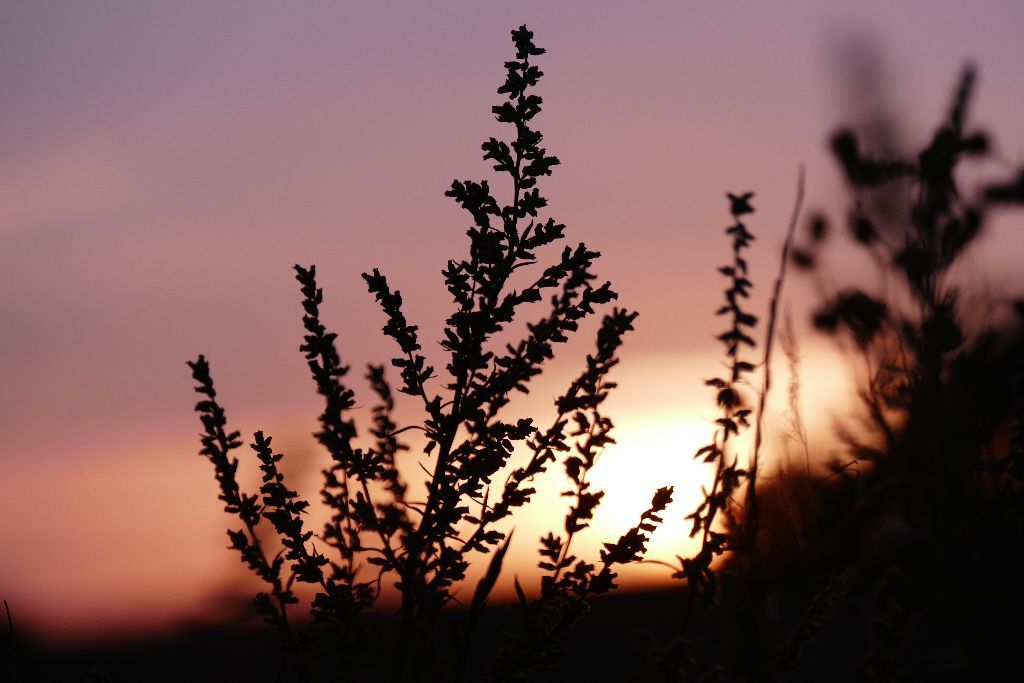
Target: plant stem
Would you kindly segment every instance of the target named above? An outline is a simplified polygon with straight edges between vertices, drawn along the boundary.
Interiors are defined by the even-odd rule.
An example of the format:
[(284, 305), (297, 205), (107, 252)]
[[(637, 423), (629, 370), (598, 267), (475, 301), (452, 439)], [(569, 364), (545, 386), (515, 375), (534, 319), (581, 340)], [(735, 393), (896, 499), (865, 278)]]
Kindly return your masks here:
[(802, 163), (799, 168), (797, 184), (797, 192), (791, 217), (783, 246), (779, 271), (775, 281), (769, 311), (763, 365), (763, 385), (760, 393), (756, 421), (753, 453), (749, 469), (745, 508), (746, 547), (753, 554), (757, 534), (757, 503), (756, 488), (759, 465), (760, 450), (763, 439), (763, 424), (767, 398), (771, 385), (771, 358), (778, 312), (778, 307), (781, 297), (783, 284), (789, 259), (789, 253), (802, 207), (805, 191), (805, 170)]

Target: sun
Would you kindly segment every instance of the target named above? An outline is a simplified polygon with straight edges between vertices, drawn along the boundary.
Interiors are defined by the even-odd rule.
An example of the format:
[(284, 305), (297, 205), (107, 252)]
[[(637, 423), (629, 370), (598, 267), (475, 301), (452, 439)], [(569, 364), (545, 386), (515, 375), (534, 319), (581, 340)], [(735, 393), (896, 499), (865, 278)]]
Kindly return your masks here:
[[(672, 485), (675, 491), (673, 503), (664, 511), (664, 521), (651, 537), (646, 559), (672, 562), (677, 555), (685, 557), (692, 555), (699, 549), (699, 540), (689, 536), (691, 525), (685, 519), (699, 504), (703, 498), (702, 487), (709, 486), (713, 477), (712, 467), (694, 459), (693, 454), (712, 437), (714, 426), (695, 418), (688, 419), (673, 415), (654, 414), (621, 421), (615, 429), (616, 444), (609, 446), (601, 456), (591, 473), (590, 481), (595, 489), (603, 490), (605, 495), (592, 523), (596, 536), (613, 539), (635, 524), (642, 512), (649, 507), (652, 495), (658, 487)], [(641, 579), (664, 580), (666, 568), (649, 564), (629, 571), (641, 574)]]

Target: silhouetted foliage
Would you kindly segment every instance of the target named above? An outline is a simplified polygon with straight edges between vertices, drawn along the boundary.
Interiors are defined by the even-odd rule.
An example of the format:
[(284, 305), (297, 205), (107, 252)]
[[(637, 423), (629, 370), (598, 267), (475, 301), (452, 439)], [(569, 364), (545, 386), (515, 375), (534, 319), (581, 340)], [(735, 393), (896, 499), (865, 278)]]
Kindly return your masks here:
[[(592, 490), (586, 476), (611, 438), (612, 421), (598, 410), (615, 384), (607, 378), (624, 337), (637, 315), (619, 308), (605, 316), (584, 371), (555, 402), (557, 415), (551, 426), (541, 431), (530, 417), (509, 422), (501, 417), (514, 392), (523, 392), (583, 320), (617, 297), (608, 282), (595, 286), (591, 267), (600, 254), (583, 245), (567, 246), (533, 281), (514, 289), (515, 272), (538, 263), (537, 251), (564, 239), (564, 226), (539, 214), (548, 204), (538, 184), (560, 162), (542, 146), (543, 135), (532, 126), (543, 100), (532, 92), (543, 74), (531, 60), (545, 52), (534, 44), (532, 32), (522, 27), (511, 32), (516, 51), (498, 93), (507, 97), (491, 111), (514, 131), (509, 142), (491, 138), (482, 145), (483, 158), (511, 182), (511, 202), (500, 204), (487, 181), (455, 180), (446, 194), (471, 216), (468, 258), (448, 261), (442, 276), (455, 304), (439, 345), (448, 355), (440, 388), (419, 340), (418, 326), (408, 322), (402, 296), (376, 267), (362, 277), (387, 319), (382, 332), (396, 343), (399, 352), (390, 362), (401, 374), (399, 390), (422, 403), (424, 454), (435, 460), (423, 502), (410, 502), (400, 470), (406, 446), (392, 417), (394, 398), (382, 366), (370, 366), (368, 377), (380, 403), (372, 409), (372, 446), (359, 445), (354, 418), (355, 394), (345, 383), (348, 370), (319, 314), (324, 298), (313, 267), (294, 266), (303, 298), (304, 354), (324, 405), (316, 437), (331, 457), (321, 496), (331, 515), (320, 535), (304, 527), (303, 516), (310, 504), (287, 486), (269, 436), (257, 431), (252, 444), (264, 476), (259, 495), (242, 493), (237, 482), (239, 433), (229, 431), (204, 356), (189, 364), (203, 400), (196, 405), (204, 427), (202, 454), (212, 461), (226, 511), (237, 516), (245, 528), (228, 534), (244, 563), (271, 588), (255, 598), (260, 615), (286, 635), (295, 657), (295, 669), (300, 679), (335, 680), (362, 677), (359, 661), (371, 649), (385, 652), (393, 681), (462, 676), (478, 615), (496, 584), (512, 537), (497, 525), (531, 500), (533, 479), (563, 454), (572, 503), (565, 520), (566, 539), (551, 535), (542, 540), (542, 594), (527, 607), (522, 637), (495, 661), (498, 678), (526, 675), (532, 667), (554, 662), (554, 640), (586, 609), (587, 598), (615, 589), (615, 566), (637, 561), (672, 494), (670, 488), (660, 489), (635, 527), (604, 547), (597, 562), (588, 562), (569, 553), (573, 534), (586, 527), (603, 495)], [(430, 646), (430, 631), (475, 558), (488, 554), (492, 557), (473, 594), (465, 624), (457, 630), (450, 673)], [(366, 613), (379, 597), (385, 581), (392, 581), (400, 596), (398, 635), (390, 639), (370, 630)], [(495, 346), (496, 337), (530, 304), (542, 301), (550, 289), (548, 313), (528, 326), (524, 339)], [(316, 630), (297, 632), (286, 608), (300, 601), (291, 588), (296, 581), (316, 586), (310, 612)], [(264, 519), (273, 529), (283, 548), (272, 558), (265, 552), (256, 529)], [(532, 454), (502, 482), (497, 479), (519, 443)], [(335, 558), (321, 553), (317, 544), (335, 549)]]
[(695, 602), (712, 603), (717, 587), (717, 579), (712, 567), (713, 560), (730, 549), (727, 534), (715, 525), (719, 511), (728, 515), (733, 504), (733, 496), (746, 479), (748, 472), (740, 466), (740, 458), (730, 450), (730, 438), (749, 427), (752, 410), (743, 399), (741, 386), (746, 376), (756, 368), (753, 364), (741, 358), (741, 347), (753, 348), (756, 341), (749, 335), (758, 318), (743, 309), (743, 300), (749, 298), (752, 284), (748, 278), (748, 267), (743, 252), (754, 238), (740, 217), (754, 212), (750, 202), (754, 194), (749, 192), (739, 196), (728, 194), (734, 224), (725, 230), (731, 240), (733, 259), (730, 265), (720, 267), (718, 271), (729, 280), (729, 286), (725, 291), (725, 302), (715, 314), (728, 317), (728, 328), (716, 338), (724, 345), (729, 370), (725, 376), (708, 379), (705, 384), (714, 389), (721, 416), (715, 420), (718, 427), (711, 442), (698, 450), (695, 456), (716, 466), (712, 487), (696, 510), (686, 518), (692, 522), (691, 536), (699, 535), (701, 543), (699, 553), (693, 558), (679, 558), (680, 568), (673, 576), (687, 579), (690, 596), (683, 622), (688, 621)]
[[(793, 242), (804, 196), (802, 173), (761, 340), (755, 341), (747, 251), (754, 238), (744, 220), (754, 212), (752, 192), (729, 194), (731, 262), (717, 269), (727, 280), (722, 306), (725, 374), (707, 379), (718, 412), (713, 437), (694, 455), (714, 470), (709, 486), (687, 519), (699, 550), (668, 565), (681, 586), (674, 625), (646, 638), (645, 653), (627, 656), (636, 680), (993, 680), (1016, 662), (1024, 544), (1024, 298), (994, 306), (966, 288), (955, 270), (995, 213), (1024, 204), (1024, 174), (966, 190), (961, 164), (992, 154), (989, 136), (967, 125), (976, 72), (968, 67), (936, 132), (916, 155), (880, 150), (851, 127), (833, 134), (830, 147), (850, 189), (851, 203), (839, 221), (814, 212), (800, 245)], [(359, 680), (374, 674), (404, 680), (464, 680), (479, 672), (468, 664), (480, 642), (493, 644), (489, 679), (524, 682), (557, 662), (593, 598), (616, 589), (620, 566), (639, 561), (675, 492), (660, 487), (635, 525), (591, 558), (579, 557), (573, 542), (591, 523), (604, 495), (589, 479), (612, 436), (613, 423), (603, 411), (620, 347), (638, 314), (617, 307), (604, 316), (585, 367), (556, 402), (551, 424), (507, 417), (507, 407), (596, 308), (618, 298), (608, 282), (598, 284), (591, 268), (599, 255), (582, 244), (563, 247), (535, 278), (518, 284), (516, 272), (538, 263), (540, 250), (564, 240), (564, 226), (541, 215), (547, 204), (539, 183), (557, 164), (533, 123), (544, 101), (532, 92), (541, 77), (532, 33), (522, 26), (511, 33), (516, 50), (492, 114), (514, 132), (509, 140), (487, 139), (482, 156), (512, 186), (509, 204), (498, 202), (488, 181), (455, 180), (446, 194), (471, 216), (468, 257), (448, 261), (442, 275), (454, 306), (443, 327), (444, 369), (431, 367), (400, 293), (376, 267), (362, 277), (386, 318), (383, 333), (397, 345), (398, 390), (423, 408), (422, 423), (400, 427), (395, 421), (395, 398), (382, 365), (371, 365), (366, 376), (378, 401), (371, 412), (371, 445), (360, 444), (353, 415), (357, 403), (333, 334), (320, 321), (323, 301), (315, 267), (294, 267), (303, 298), (304, 354), (324, 405), (316, 437), (330, 456), (320, 496), (331, 515), (319, 535), (303, 522), (310, 503), (288, 487), (269, 436), (256, 431), (251, 445), (263, 477), (258, 494), (243, 493), (237, 482), (239, 433), (230, 431), (203, 355), (189, 364), (197, 384), (203, 456), (211, 461), (225, 507), (243, 525), (228, 535), (242, 562), (268, 586), (254, 601), (262, 618), (285, 635), (299, 680)], [(860, 364), (861, 425), (839, 424), (848, 454), (816, 469), (799, 407), (799, 349), (787, 315), (779, 336), (791, 369), (787, 438), (803, 455), (803, 468), (785, 464), (766, 477), (760, 461), (782, 287), (789, 263), (815, 281), (822, 296), (810, 322)], [(566, 476), (568, 508), (560, 526), (539, 539), (539, 584), (514, 579), (521, 623), (500, 633), (481, 634), (513, 538), (506, 524), (536, 494), (534, 480), (559, 460)], [(877, 267), (878, 284), (834, 283), (826, 268), (830, 246), (839, 240)], [(411, 428), (423, 434), (422, 455), (433, 460), (423, 501), (411, 497), (403, 462), (415, 451), (398, 437)], [(548, 299), (548, 307), (520, 340), (497, 341), (529, 305)], [(443, 623), (469, 568), (490, 557), (462, 612)], [(312, 586), (311, 624), (288, 617), (296, 582)], [(385, 585), (393, 585), (401, 599), (395, 620), (381, 624), (374, 609)], [(269, 526), (282, 548), (271, 556), (259, 536)], [(450, 653), (438, 649), (440, 623), (451, 636)], [(765, 354), (759, 364), (748, 357), (757, 345)], [(752, 446), (737, 447), (751, 426)]]
[[(849, 459), (832, 461), (824, 474), (790, 467), (759, 483), (761, 530), (756, 568), (729, 560), (739, 577), (736, 606), (724, 618), (748, 620), (740, 632), (779, 620), (767, 608), (768, 595), (789, 603), (793, 614), (802, 599), (806, 605), (785, 639), (760, 636), (764, 644), (741, 652), (775, 653), (759, 662), (727, 669), (782, 680), (1000, 680), (1014, 660), (1011, 643), (1022, 634), (1014, 616), (1021, 606), (1016, 576), (1023, 567), (1019, 456), (1020, 392), (1014, 387), (1024, 356), (1020, 313), (968, 290), (955, 269), (996, 210), (1016, 203), (1016, 179), (965, 191), (961, 164), (990, 154), (989, 137), (967, 125), (976, 72), (968, 67), (961, 78), (946, 116), (926, 146), (913, 156), (872, 155), (850, 128), (833, 135), (832, 149), (848, 183), (853, 200), (847, 218), (849, 249), (860, 250), (878, 267), (878, 285), (833, 285), (823, 272), (832, 233), (829, 220), (817, 213), (808, 221), (806, 242), (791, 250), (790, 261), (813, 277), (824, 297), (811, 319), (815, 328), (834, 337), (863, 370), (857, 395), (864, 412), (861, 426), (842, 425), (839, 434), (849, 448)], [(814, 656), (816, 648), (830, 649), (836, 670), (823, 669)], [(826, 641), (845, 632), (845, 650)], [(742, 515), (732, 522), (731, 536), (743, 532)]]

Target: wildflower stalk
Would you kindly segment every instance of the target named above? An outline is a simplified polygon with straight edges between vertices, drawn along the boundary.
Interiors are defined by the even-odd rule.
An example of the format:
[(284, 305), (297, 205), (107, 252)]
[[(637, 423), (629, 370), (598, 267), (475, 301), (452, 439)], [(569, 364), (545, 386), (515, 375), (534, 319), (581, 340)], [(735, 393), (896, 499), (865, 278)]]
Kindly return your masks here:
[(289, 623), (287, 606), (299, 602), (290, 588), (291, 579), (285, 580), (282, 574), (284, 559), (280, 553), (269, 561), (255, 528), (263, 517), (264, 508), (259, 504), (259, 496), (246, 494), (240, 490), (236, 476), (239, 460), (230, 456), (231, 451), (242, 446), (239, 431), (228, 432), (225, 412), (218, 402), (208, 363), (202, 354), (196, 360), (187, 363), (197, 384), (194, 390), (204, 398), (197, 403), (195, 409), (199, 414), (205, 431), (201, 438), (202, 447), (200, 453), (214, 464), (215, 475), (221, 491), (219, 497), (224, 503), (226, 512), (236, 515), (243, 524), (244, 530), (229, 530), (228, 535), (232, 543), (231, 547), (239, 551), (243, 561), (254, 573), (270, 585), (270, 594), (259, 592), (254, 600), (258, 613), (266, 623), (278, 629), (285, 637), (296, 661), (298, 674), (301, 680), (309, 680), (310, 673), (304, 663), (301, 647)]
[(742, 221), (742, 217), (755, 211), (750, 204), (753, 192), (740, 195), (727, 194), (734, 223), (725, 230), (731, 241), (733, 259), (731, 265), (719, 267), (719, 272), (729, 279), (729, 286), (725, 291), (725, 303), (715, 313), (728, 317), (729, 327), (716, 338), (724, 345), (729, 365), (727, 375), (706, 380), (705, 384), (713, 388), (722, 415), (714, 421), (718, 426), (710, 443), (698, 449), (695, 455), (706, 463), (715, 463), (715, 473), (710, 492), (705, 490), (704, 498), (696, 510), (685, 518), (692, 521), (691, 537), (700, 534), (700, 546), (696, 555), (690, 558), (679, 558), (680, 567), (672, 576), (688, 582), (687, 602), (680, 616), (679, 634), (685, 634), (697, 603), (712, 603), (717, 589), (717, 580), (711, 568), (714, 559), (729, 550), (727, 534), (714, 530), (718, 512), (728, 512), (732, 502), (732, 496), (749, 473), (738, 466), (738, 457), (729, 452), (730, 438), (749, 426), (750, 409), (745, 406), (739, 386), (755, 366), (741, 358), (742, 346), (754, 347), (755, 343), (748, 333), (758, 320), (742, 308), (742, 300), (748, 298), (752, 284), (747, 278), (748, 267), (743, 252), (754, 238)]

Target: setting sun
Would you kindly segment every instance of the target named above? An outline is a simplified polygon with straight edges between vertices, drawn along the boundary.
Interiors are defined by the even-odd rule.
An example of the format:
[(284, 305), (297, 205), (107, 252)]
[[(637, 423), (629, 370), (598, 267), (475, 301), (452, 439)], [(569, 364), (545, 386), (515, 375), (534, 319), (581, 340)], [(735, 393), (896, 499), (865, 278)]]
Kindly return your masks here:
[[(692, 417), (654, 413), (647, 417), (623, 420), (617, 427), (615, 437), (618, 443), (608, 447), (593, 470), (591, 481), (595, 488), (606, 491), (594, 520), (594, 526), (601, 536), (612, 538), (634, 524), (644, 510), (649, 506), (653, 492), (661, 486), (674, 486), (674, 500), (664, 513), (665, 522), (652, 534), (646, 558), (652, 560), (674, 561), (676, 556), (689, 557), (699, 546), (699, 539), (689, 538), (692, 523), (683, 519), (696, 508), (702, 499), (701, 488), (710, 485), (714, 467), (693, 459), (694, 452), (709, 441), (713, 433), (713, 427)], [(641, 574), (649, 580), (664, 580), (666, 568), (640, 565), (624, 571)]]

